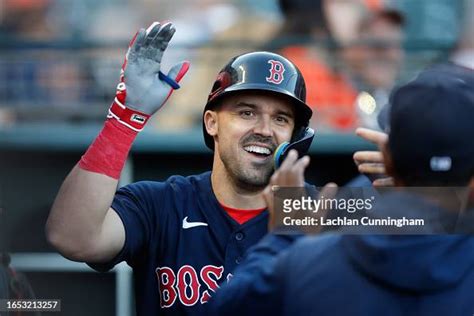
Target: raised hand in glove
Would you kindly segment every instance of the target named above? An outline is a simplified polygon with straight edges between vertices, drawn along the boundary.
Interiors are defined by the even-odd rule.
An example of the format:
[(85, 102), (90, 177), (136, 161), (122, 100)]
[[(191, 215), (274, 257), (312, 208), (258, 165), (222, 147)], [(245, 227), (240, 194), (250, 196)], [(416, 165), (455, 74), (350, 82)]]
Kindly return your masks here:
[(179, 63), (173, 66), (166, 75), (160, 71), (163, 54), (167, 47), (175, 31), (171, 22), (161, 24), (155, 21), (147, 30), (140, 29), (130, 43), (121, 71), (120, 82), (117, 87), (116, 97), (109, 111), (108, 117), (117, 119), (122, 124), (138, 132), (142, 130), (149, 117), (161, 108), (174, 90), (179, 88), (178, 82), (180, 81), (189, 69), (189, 62), (185, 61)]

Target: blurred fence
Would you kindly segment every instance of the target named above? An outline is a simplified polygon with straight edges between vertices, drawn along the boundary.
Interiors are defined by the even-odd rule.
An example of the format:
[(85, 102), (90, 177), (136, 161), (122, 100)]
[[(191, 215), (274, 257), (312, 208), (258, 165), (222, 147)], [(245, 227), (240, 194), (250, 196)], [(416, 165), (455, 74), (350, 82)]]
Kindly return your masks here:
[[(114, 95), (120, 68), (128, 43), (124, 41), (101, 43), (92, 41), (80, 42), (62, 41), (64, 42), (32, 42), (0, 43), (0, 126), (28, 122), (101, 122)], [(153, 126), (165, 129), (188, 129), (199, 126), (201, 112), (214, 79), (218, 71), (231, 57), (240, 53), (262, 48), (261, 43), (245, 41), (218, 41), (206, 46), (194, 45), (172, 45), (165, 55), (163, 68), (167, 69), (178, 60), (186, 59), (191, 61), (191, 69), (188, 75), (183, 81), (181, 90), (175, 93), (167, 106), (160, 113), (161, 121)], [(451, 48), (450, 43), (428, 42), (405, 43), (406, 56), (398, 80), (403, 83), (423, 68), (432, 63), (446, 60)], [(295, 39), (271, 43), (275, 48), (296, 43)], [(346, 66), (337, 60), (331, 60), (333, 69), (340, 69)], [(309, 44), (299, 40), (298, 43)]]

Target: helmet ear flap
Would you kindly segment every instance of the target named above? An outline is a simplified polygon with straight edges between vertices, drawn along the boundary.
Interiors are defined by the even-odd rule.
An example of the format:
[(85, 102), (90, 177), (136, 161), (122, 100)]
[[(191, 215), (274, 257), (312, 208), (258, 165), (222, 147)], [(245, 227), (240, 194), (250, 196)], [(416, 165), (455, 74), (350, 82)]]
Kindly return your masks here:
[(305, 135), (307, 131), (307, 127), (305, 126), (301, 126), (303, 127), (296, 127), (293, 133), (292, 137), (291, 142), (294, 142), (299, 140), (303, 138)]
[(227, 87), (231, 85), (231, 80), (230, 76), (228, 72), (223, 71), (219, 73), (212, 87), (211, 92), (208, 98), (208, 102), (212, 101), (214, 99), (222, 93)]
[(276, 150), (274, 156), (274, 168), (277, 169), (280, 167), (284, 160), (287, 156), (290, 150), (294, 149), (298, 152), (298, 156), (301, 157), (307, 153), (310, 147), (315, 134), (315, 132), (312, 128), (306, 127), (302, 127), (297, 132), (296, 130), (291, 141), (292, 142), (283, 142)]
[(221, 88), (221, 80), (216, 80), (214, 83), (214, 84), (211, 91), (213, 91), (210, 93), (214, 93)]
[(221, 82), (220, 80), (216, 80), (214, 83), (208, 98), (210, 100), (214, 98), (217, 94), (219, 94), (222, 89), (221, 86)]

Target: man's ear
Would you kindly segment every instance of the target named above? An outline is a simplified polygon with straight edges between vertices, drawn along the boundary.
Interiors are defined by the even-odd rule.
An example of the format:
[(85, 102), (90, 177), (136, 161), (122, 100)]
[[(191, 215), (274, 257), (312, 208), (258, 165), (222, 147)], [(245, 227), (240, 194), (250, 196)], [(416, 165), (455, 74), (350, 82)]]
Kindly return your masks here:
[(217, 135), (218, 127), (217, 116), (217, 112), (209, 110), (207, 110), (204, 114), (204, 122), (206, 129), (207, 133), (212, 136), (216, 136)]

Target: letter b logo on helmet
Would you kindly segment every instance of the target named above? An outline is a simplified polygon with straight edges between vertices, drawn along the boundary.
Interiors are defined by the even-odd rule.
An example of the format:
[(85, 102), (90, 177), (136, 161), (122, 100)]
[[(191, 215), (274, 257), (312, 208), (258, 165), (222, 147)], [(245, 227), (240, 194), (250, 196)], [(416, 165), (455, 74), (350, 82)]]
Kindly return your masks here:
[(267, 82), (275, 83), (276, 84), (280, 84), (284, 79), (283, 75), (285, 71), (285, 67), (284, 66), (280, 61), (274, 60), (269, 60), (268, 62), (271, 66), (272, 67), (268, 70), (270, 71), (270, 76), (266, 78)]
[[(280, 55), (269, 52), (253, 52), (240, 55), (231, 59), (227, 65), (220, 71), (209, 95), (208, 100), (203, 113), (214, 108), (224, 96), (241, 91), (268, 91), (275, 94), (289, 97), (293, 101), (296, 115), (294, 135), (298, 134), (298, 129), (307, 127), (312, 114), (312, 110), (306, 103), (306, 91), (304, 79), (300, 72), (292, 62)], [(214, 142), (213, 137), (208, 134), (203, 121), (203, 132), (206, 145), (213, 150), (214, 148)]]

